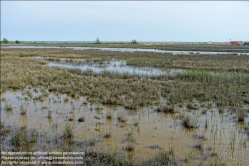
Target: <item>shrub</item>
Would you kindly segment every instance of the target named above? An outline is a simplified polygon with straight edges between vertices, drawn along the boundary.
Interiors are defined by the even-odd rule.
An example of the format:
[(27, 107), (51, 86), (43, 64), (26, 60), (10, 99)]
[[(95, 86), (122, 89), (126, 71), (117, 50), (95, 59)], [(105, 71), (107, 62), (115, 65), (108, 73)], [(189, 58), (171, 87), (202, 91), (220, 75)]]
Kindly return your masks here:
[(97, 38), (95, 43), (97, 44), (101, 44), (100, 40), (101, 39)]
[(8, 44), (10, 42), (5, 38), (3, 38), (3, 42), (4, 44)]
[(131, 43), (134, 44), (138, 44), (136, 40), (134, 38), (134, 41), (133, 39)]

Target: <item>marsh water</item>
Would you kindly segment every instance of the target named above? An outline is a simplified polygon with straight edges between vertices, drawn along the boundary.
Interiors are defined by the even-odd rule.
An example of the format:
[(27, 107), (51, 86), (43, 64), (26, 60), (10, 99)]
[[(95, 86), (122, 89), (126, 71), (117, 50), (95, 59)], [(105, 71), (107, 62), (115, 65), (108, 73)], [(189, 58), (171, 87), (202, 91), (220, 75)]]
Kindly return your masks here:
[[(247, 165), (249, 154), (248, 144), (249, 139), (248, 132), (245, 128), (248, 124), (249, 118), (245, 118), (244, 122), (238, 122), (238, 117), (226, 108), (220, 114), (215, 102), (209, 101), (200, 104), (195, 98), (191, 104), (196, 106), (197, 109), (191, 109), (187, 107), (187, 103), (169, 104), (166, 98), (161, 97), (159, 92), (160, 105), (153, 105), (132, 110), (127, 109), (120, 105), (107, 105), (98, 103), (93, 100), (88, 100), (90, 96), (80, 96), (76, 98), (63, 94), (50, 92), (44, 87), (35, 87), (29, 86), (22, 90), (12, 91), (7, 91), (1, 94), (1, 120), (4, 125), (4, 129), (8, 130), (10, 134), (1, 134), (1, 151), (13, 151), (12, 135), (16, 129), (30, 133), (34, 131), (38, 133), (38, 140), (32, 150), (37, 151), (60, 151), (64, 148), (74, 151), (80, 151), (93, 148), (104, 152), (113, 152), (133, 159), (148, 159), (161, 150), (173, 149), (176, 157), (184, 164), (186, 159), (191, 160), (189, 165), (196, 165), (201, 162), (204, 165), (209, 165), (218, 159), (222, 160), (225, 165)], [(168, 75), (181, 73), (185, 70), (166, 70), (154, 68), (134, 67), (126, 65), (125, 61), (110, 60), (108, 61), (99, 61), (96, 59), (92, 61), (75, 59), (76, 60), (46, 58), (37, 56), (31, 57), (46, 60), (46, 65), (50, 67), (61, 67), (71, 69), (78, 69), (82, 71), (91, 71), (97, 73), (109, 72), (113, 73), (146, 76)], [(182, 117), (184, 115), (190, 115), (198, 127), (190, 129), (184, 128)], [(66, 123), (72, 124), (74, 137), (68, 141), (63, 135)], [(156, 111), (161, 105), (174, 106), (175, 113), (165, 113)], [(132, 146), (134, 150), (130, 151), (126, 150), (127, 146)], [(249, 109), (248, 105), (244, 105), (244, 109)], [(79, 122), (79, 118), (83, 118), (84, 122)], [(20, 111), (26, 110), (25, 115)]]
[(126, 74), (130, 75), (149, 76), (161, 76), (165, 75), (167, 76), (171, 75), (175, 75), (183, 72), (183, 70), (177, 69), (161, 69), (150, 67), (138, 67), (130, 66), (126, 65), (125, 61), (120, 61), (116, 60), (106, 61), (104, 63), (98, 64), (100, 63), (91, 62), (87, 62), (80, 60), (72, 60), (70, 61), (63, 59), (58, 60), (53, 62), (49, 61), (46, 66), (55, 67), (61, 67), (69, 69), (78, 69), (82, 71), (82, 72), (87, 71), (91, 71), (95, 73), (99, 73), (108, 72), (114, 74)]
[[(192, 103), (199, 106), (197, 110), (187, 110), (186, 103), (181, 106), (174, 105), (176, 113), (170, 114), (155, 111), (157, 106), (146, 107), (135, 110), (130, 110), (120, 106), (105, 105), (88, 102), (86, 97), (72, 98), (65, 95), (51, 93), (44, 89), (27, 87), (27, 89), (15, 91), (7, 91), (1, 95), (1, 119), (10, 131), (13, 126), (24, 128), (31, 130), (36, 130), (39, 134), (36, 150), (50, 151), (56, 149), (62, 145), (57, 142), (63, 141), (63, 129), (66, 122), (72, 124), (74, 129), (74, 137), (70, 145), (74, 151), (95, 147), (101, 151), (115, 151), (120, 154), (126, 155), (131, 158), (148, 158), (160, 150), (165, 149), (173, 148), (177, 158), (185, 159), (194, 155), (193, 164), (203, 160), (203, 165), (209, 165), (208, 163), (217, 158), (222, 159), (226, 165), (246, 165), (249, 155), (248, 138), (247, 134), (243, 132), (244, 123), (238, 123), (235, 117), (226, 111), (222, 114), (219, 113), (214, 103), (198, 103), (195, 99)], [(183, 128), (180, 116), (182, 113), (190, 115), (196, 119), (199, 127), (191, 130)], [(11, 140), (11, 136), (6, 136), (2, 141), (1, 150), (6, 151), (12, 149)], [(128, 152), (124, 150), (127, 144), (131, 144), (134, 148), (133, 152)], [(25, 115), (20, 114), (21, 106), (28, 111)], [(84, 122), (78, 122), (79, 117), (84, 117)], [(52, 117), (48, 118), (48, 111), (52, 111)], [(11, 104), (11, 111), (6, 109), (8, 104)], [(126, 120), (122, 122), (118, 120), (120, 116)], [(162, 105), (168, 102), (162, 99)], [(207, 104), (212, 104), (211, 108), (207, 108)], [(112, 135), (106, 139), (105, 134)], [(207, 112), (203, 114), (203, 109), (207, 109)]]
[[(78, 50), (94, 50), (111, 51), (130, 52), (152, 52), (163, 53), (167, 53), (175, 55), (182, 54), (186, 55), (195, 54), (207, 55), (210, 54), (222, 54), (220, 55), (227, 54), (245, 55), (249, 55), (249, 52), (219, 52), (209, 51), (211, 52), (205, 51), (188, 51), (184, 50), (180, 51), (170, 50), (149, 49), (139, 48), (106, 48), (88, 47), (68, 47), (50, 46), (2, 46), (0, 47), (4, 49), (11, 48), (21, 48), (25, 49), (25, 48), (29, 49), (33, 48), (33, 49), (37, 48), (38, 49), (45, 48), (43, 49), (52, 48), (50, 49), (59, 48), (57, 49), (64, 48)], [(243, 50), (242, 48), (241, 50)]]

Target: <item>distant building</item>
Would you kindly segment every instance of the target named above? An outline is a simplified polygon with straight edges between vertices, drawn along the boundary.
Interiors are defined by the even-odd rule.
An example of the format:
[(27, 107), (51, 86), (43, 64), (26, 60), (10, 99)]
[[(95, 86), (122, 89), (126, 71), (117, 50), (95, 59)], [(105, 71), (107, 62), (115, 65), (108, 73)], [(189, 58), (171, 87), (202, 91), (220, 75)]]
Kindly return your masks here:
[(206, 42), (178, 42), (171, 41), (167, 42), (160, 42), (146, 43), (149, 44), (160, 44), (173, 45), (249, 45), (248, 42), (249, 44), (249, 41), (238, 41), (222, 42), (214, 42), (210, 41)]
[(245, 42), (244, 41), (243, 45), (249, 45), (249, 41)]
[(231, 45), (243, 45), (243, 42), (241, 41), (231, 41)]

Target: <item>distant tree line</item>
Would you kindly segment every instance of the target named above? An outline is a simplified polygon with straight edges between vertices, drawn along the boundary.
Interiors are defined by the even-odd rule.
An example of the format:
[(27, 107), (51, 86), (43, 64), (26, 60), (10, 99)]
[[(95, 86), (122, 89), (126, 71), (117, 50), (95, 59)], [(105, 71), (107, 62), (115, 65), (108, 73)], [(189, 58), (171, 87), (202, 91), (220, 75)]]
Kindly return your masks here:
[[(98, 37), (95, 41), (95, 44), (101, 44), (101, 42), (99, 38)], [(135, 39), (131, 41), (131, 44), (138, 44), (138, 43)]]
[[(8, 39), (4, 38), (3, 39), (1, 42), (1, 43), (8, 44), (9, 43)], [(15, 41), (16, 44), (20, 44), (22, 42), (18, 40)]]

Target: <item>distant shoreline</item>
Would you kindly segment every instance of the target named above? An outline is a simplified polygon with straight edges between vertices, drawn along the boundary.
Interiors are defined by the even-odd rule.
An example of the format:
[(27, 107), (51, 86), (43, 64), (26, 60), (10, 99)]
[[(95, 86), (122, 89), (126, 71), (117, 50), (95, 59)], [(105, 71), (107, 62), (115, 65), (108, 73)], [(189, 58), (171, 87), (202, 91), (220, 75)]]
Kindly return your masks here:
[(143, 50), (135, 50), (138, 49), (144, 49), (144, 51), (145, 52), (149, 51), (150, 52), (155, 52), (160, 51), (164, 53), (169, 52), (167, 53), (179, 52), (179, 54), (183, 54), (183, 52), (189, 52), (189, 54), (200, 54), (203, 52), (207, 52), (207, 54), (211, 53), (212, 52), (217, 52), (217, 54), (224, 52), (244, 53), (248, 54), (249, 52), (249, 46), (241, 45), (187, 45), (161, 44), (152, 44), (150, 45), (146, 44), (142, 44), (122, 43), (124, 44), (116, 43), (104, 43), (100, 44), (90, 43), (76, 43), (78, 44), (72, 43), (57, 43), (53, 44), (45, 43), (38, 43), (34, 44), (26, 43), (22, 43), (18, 44), (14, 43), (10, 43), (8, 44), (1, 44), (1, 50), (6, 49), (63, 49), (74, 48), (80, 50), (88, 49), (92, 50), (113, 51), (121, 51), (121, 50), (129, 52), (130, 49), (134, 51), (143, 51)]
[(20, 43), (16, 43), (16, 41), (9, 41), (9, 43), (7, 44), (1, 42), (1, 45), (43, 45), (70, 46), (87, 46), (91, 45), (91, 47), (97, 46), (97, 48), (100, 44), (101, 46), (108, 45), (131, 45), (142, 46), (146, 45), (147, 46), (160, 45), (164, 45), (168, 46), (168, 45), (172, 46), (172, 45), (176, 46), (193, 45), (197, 46), (196, 45), (200, 46), (204, 45), (206, 46), (210, 45), (215, 46), (217, 45), (222, 46), (232, 45), (233, 46), (249, 45), (249, 42), (247, 41), (240, 41), (220, 42), (210, 42), (212, 41), (206, 42), (172, 42), (174, 41), (168, 42), (164, 42), (144, 41), (137, 41), (137, 43), (133, 43), (130, 41), (101, 41), (101, 43), (97, 43), (94, 41), (17, 41)]

